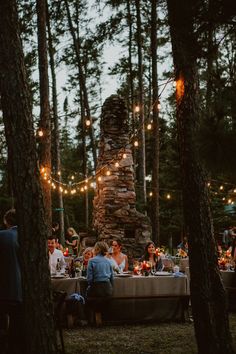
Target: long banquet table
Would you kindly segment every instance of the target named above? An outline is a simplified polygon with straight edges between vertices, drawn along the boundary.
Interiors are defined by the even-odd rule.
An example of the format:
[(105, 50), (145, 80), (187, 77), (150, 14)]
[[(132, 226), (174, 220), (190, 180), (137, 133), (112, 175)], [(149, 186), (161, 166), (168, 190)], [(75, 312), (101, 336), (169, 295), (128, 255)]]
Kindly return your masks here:
[[(171, 275), (167, 276), (148, 276), (114, 277), (114, 291), (112, 301), (108, 302), (107, 306), (103, 314), (103, 320), (128, 322), (137, 321), (164, 320), (184, 320), (184, 312), (188, 304), (187, 281), (187, 276), (177, 277)], [(76, 292), (84, 296), (86, 291), (87, 283), (86, 278), (74, 278), (52, 279), (52, 285), (55, 290), (64, 290), (69, 295)]]

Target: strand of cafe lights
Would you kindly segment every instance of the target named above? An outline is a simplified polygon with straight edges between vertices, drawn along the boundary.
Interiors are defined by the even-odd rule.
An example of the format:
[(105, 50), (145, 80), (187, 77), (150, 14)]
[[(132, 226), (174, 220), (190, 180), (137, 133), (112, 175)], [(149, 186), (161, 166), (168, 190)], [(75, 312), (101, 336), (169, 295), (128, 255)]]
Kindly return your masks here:
[[(109, 168), (112, 163), (114, 162), (115, 167), (119, 167), (121, 159), (124, 159), (128, 156), (123, 152), (125, 148), (133, 144), (135, 148), (139, 148), (139, 143), (137, 138), (139, 130), (141, 129), (141, 125), (132, 136), (126, 146), (121, 148), (117, 153), (117, 157), (113, 159), (107, 164), (103, 166), (98, 170), (97, 170), (95, 175), (91, 175), (85, 179), (78, 182), (73, 182), (75, 178), (76, 173), (71, 174), (71, 180), (69, 183), (65, 183), (58, 180), (54, 177), (52, 175), (48, 176), (45, 168), (43, 166), (40, 171), (43, 178), (45, 180), (50, 184), (53, 190), (57, 189), (65, 195), (73, 195), (79, 192), (85, 192), (90, 187), (94, 189), (96, 185), (95, 181), (97, 176), (97, 182), (100, 182), (102, 179), (101, 173), (105, 170), (105, 176), (110, 176), (111, 172)], [(161, 109), (160, 100), (159, 100), (166, 87), (168, 83), (172, 82), (175, 87), (177, 82), (173, 79), (168, 79), (167, 81), (159, 85), (158, 87), (163, 86), (162, 92), (158, 95), (158, 99), (152, 104), (149, 114), (152, 110), (154, 105), (157, 104), (158, 112)], [(226, 196), (222, 196), (222, 201), (229, 205), (234, 205), (235, 201), (233, 198), (227, 198)], [(221, 182), (219, 189), (221, 193), (225, 189), (223, 185), (229, 185), (233, 187), (234, 185), (230, 183), (226, 182)], [(91, 124), (91, 119), (87, 118), (85, 121), (86, 127), (89, 128)], [(172, 196), (169, 189), (169, 192), (165, 194), (165, 199), (170, 200)], [(37, 133), (38, 137), (43, 137), (44, 134), (42, 129), (39, 129)], [(148, 122), (146, 127), (148, 131), (152, 130), (152, 122)], [(137, 104), (134, 108), (134, 113), (139, 113), (140, 108)], [(211, 188), (212, 182), (220, 182), (212, 179), (211, 182), (206, 183), (208, 187)], [(151, 198), (153, 194), (152, 190), (147, 194)], [(236, 187), (234, 187), (233, 192), (236, 197)], [(58, 171), (56, 175), (61, 176), (61, 171)], [(179, 190), (170, 190), (173, 192), (179, 192)], [(214, 194), (217, 195), (219, 192), (215, 190)], [(147, 187), (147, 190), (153, 189), (148, 187)], [(136, 188), (140, 188), (139, 187), (136, 183)], [(159, 189), (162, 191), (168, 189)]]
[[(97, 170), (95, 175), (91, 175), (85, 179), (78, 182), (73, 182), (76, 174), (72, 174), (70, 183), (65, 183), (58, 180), (50, 174), (48, 175), (45, 167), (40, 167), (40, 172), (44, 180), (48, 182), (51, 186), (53, 190), (59, 189), (58, 190), (66, 195), (70, 194), (71, 195), (76, 194), (77, 191), (84, 192), (90, 187), (95, 188), (95, 180), (97, 176), (97, 182), (100, 182), (102, 178), (101, 174), (105, 169), (105, 175), (108, 176), (112, 174), (109, 168), (112, 163), (114, 162), (115, 167), (119, 167), (119, 161), (127, 157), (124, 152), (125, 148), (129, 146), (133, 143), (134, 147), (138, 148), (139, 143), (137, 138), (139, 131), (142, 127), (141, 125), (132, 136), (126, 146), (121, 148), (117, 153), (117, 157), (113, 159), (107, 164), (103, 166), (98, 170)], [(161, 105), (159, 100), (166, 87), (168, 83), (173, 82), (176, 87), (174, 79), (171, 78), (158, 86), (163, 86), (162, 92), (158, 95), (158, 99), (152, 104), (150, 112), (152, 110), (155, 104), (157, 104), (157, 108), (160, 112)], [(41, 139), (44, 135), (43, 129), (39, 128), (37, 134)], [(89, 128), (91, 124), (91, 119), (86, 119), (85, 123), (87, 128)], [(134, 109), (134, 113), (139, 113), (140, 108), (137, 104)], [(149, 132), (152, 128), (152, 124), (150, 121), (147, 125), (147, 129)], [(61, 171), (58, 171), (56, 175), (61, 176)]]

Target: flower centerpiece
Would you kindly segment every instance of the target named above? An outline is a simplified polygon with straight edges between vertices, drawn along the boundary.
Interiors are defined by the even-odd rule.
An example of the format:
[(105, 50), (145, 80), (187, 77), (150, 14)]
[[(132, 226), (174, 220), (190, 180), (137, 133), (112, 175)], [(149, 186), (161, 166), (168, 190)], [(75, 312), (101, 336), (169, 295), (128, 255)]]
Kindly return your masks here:
[(145, 261), (145, 259), (142, 263), (141, 261), (141, 274), (147, 276), (150, 274), (151, 270), (151, 265), (149, 261)]
[(231, 249), (227, 249), (229, 250), (224, 251), (223, 250), (219, 256), (218, 261), (219, 268), (223, 270), (228, 269), (230, 269), (233, 261), (231, 251)]
[(176, 256), (182, 258), (187, 258), (188, 256), (187, 251), (186, 253), (183, 249), (179, 248), (177, 253)]

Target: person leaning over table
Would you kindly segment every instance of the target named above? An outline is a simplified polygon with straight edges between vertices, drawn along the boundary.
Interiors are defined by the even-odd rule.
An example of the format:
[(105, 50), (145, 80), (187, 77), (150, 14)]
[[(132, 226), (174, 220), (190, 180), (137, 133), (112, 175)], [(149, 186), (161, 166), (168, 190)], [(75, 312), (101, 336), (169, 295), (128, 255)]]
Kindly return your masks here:
[(63, 273), (65, 272), (66, 264), (62, 251), (56, 248), (56, 239), (53, 237), (55, 236), (52, 236), (48, 238), (48, 242), (49, 258), (49, 266), (51, 275), (56, 273), (57, 271), (57, 264), (59, 258), (60, 269), (61, 267), (61, 273)]
[[(94, 247), (94, 257), (90, 259), (88, 263), (87, 274), (87, 278), (88, 286), (86, 294), (86, 304), (90, 307), (95, 311), (96, 321), (97, 324), (101, 324), (101, 313), (103, 306), (106, 306), (113, 293), (113, 272), (111, 264), (105, 256), (107, 254), (108, 248), (107, 244), (104, 242), (97, 242)], [(89, 316), (93, 315), (90, 312)]]
[(126, 271), (128, 271), (128, 257), (124, 254), (121, 252), (122, 246), (122, 244), (120, 240), (119, 239), (115, 239), (113, 240), (112, 241), (111, 246), (113, 250), (112, 258), (115, 262), (117, 266), (121, 272)]
[(69, 227), (67, 230), (67, 234), (69, 238), (69, 240), (66, 240), (65, 243), (69, 246), (71, 246), (73, 253), (74, 256), (78, 256), (80, 249), (80, 238), (79, 236), (73, 227)]
[(163, 269), (163, 265), (162, 261), (160, 257), (156, 255), (156, 249), (155, 244), (151, 241), (149, 241), (146, 245), (144, 251), (144, 253), (140, 260), (143, 261), (149, 261), (151, 265), (151, 267), (155, 269), (156, 271), (160, 271)]

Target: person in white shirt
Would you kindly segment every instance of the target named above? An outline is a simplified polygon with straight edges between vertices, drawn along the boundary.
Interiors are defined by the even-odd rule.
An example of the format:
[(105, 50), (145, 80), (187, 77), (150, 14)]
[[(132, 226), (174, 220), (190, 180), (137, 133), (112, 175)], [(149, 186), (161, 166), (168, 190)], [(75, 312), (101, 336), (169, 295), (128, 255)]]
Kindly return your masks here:
[(49, 261), (50, 274), (55, 274), (57, 271), (57, 262), (59, 262), (61, 270), (60, 271), (61, 273), (65, 273), (66, 263), (64, 259), (64, 255), (63, 255), (62, 251), (56, 248), (56, 240), (53, 236), (48, 239)]

